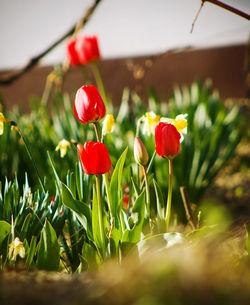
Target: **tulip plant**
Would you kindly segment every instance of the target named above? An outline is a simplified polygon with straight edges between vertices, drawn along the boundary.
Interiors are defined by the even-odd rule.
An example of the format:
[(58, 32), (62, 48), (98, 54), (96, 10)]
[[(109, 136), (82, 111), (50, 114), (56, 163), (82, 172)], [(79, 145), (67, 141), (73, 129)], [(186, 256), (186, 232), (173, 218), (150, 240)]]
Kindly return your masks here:
[[(35, 266), (40, 269), (57, 270), (65, 268), (74, 272), (97, 269), (105, 261), (112, 258), (120, 264), (129, 253), (136, 253), (139, 257), (152, 242), (161, 240), (166, 248), (171, 244), (188, 244), (195, 234), (199, 234), (200, 218), (201, 212), (189, 216), (188, 224), (182, 233), (176, 232), (176, 227), (179, 222), (171, 211), (178, 211), (178, 216), (184, 213), (184, 207), (177, 204), (180, 199), (179, 188), (184, 185), (192, 199), (197, 204), (203, 191), (211, 182), (225, 162), (232, 154), (241, 137), (238, 128), (240, 119), (237, 107), (233, 108), (228, 112), (217, 97), (211, 93), (208, 84), (203, 87), (197, 82), (188, 89), (175, 88), (169, 103), (160, 103), (152, 90), (148, 109), (138, 96), (124, 89), (121, 105), (117, 113), (110, 102), (109, 103), (95, 62), (101, 58), (96, 37), (77, 36), (69, 40), (67, 48), (69, 65), (83, 66), (90, 63), (96, 78), (97, 87), (84, 85), (77, 90), (73, 104), (68, 95), (59, 93), (53, 94), (52, 119), (43, 104), (35, 100), (32, 115), (20, 117), (19, 113), (12, 112), (13, 122), (5, 111), (0, 112), (0, 142), (1, 146), (0, 164), (0, 174), (1, 178), (10, 174), (10, 180), (6, 178), (0, 182), (0, 258), (1, 268), (8, 264), (13, 265), (23, 262), (28, 268)], [(13, 178), (12, 172), (23, 173), (24, 169), (29, 172), (23, 178), (23, 191), (20, 190), (17, 177)], [(29, 185), (38, 180), (41, 191), (34, 191)], [(38, 160), (48, 160), (47, 164)], [(130, 97), (133, 107), (129, 106)], [(63, 109), (58, 108), (63, 103)], [(37, 141), (38, 137), (44, 141)]]
[[(89, 202), (82, 202), (76, 199), (70, 190), (61, 182), (61, 187), (62, 201), (64, 205), (70, 208), (82, 224), (86, 232), (88, 248), (96, 252), (96, 258), (102, 261), (106, 258), (116, 256), (121, 259), (125, 253), (129, 250), (144, 237), (151, 236), (157, 231), (155, 218), (151, 214), (149, 181), (146, 167), (149, 159), (147, 151), (140, 138), (136, 135), (134, 143), (134, 152), (135, 160), (143, 169), (145, 179), (146, 191), (146, 197), (144, 190), (136, 190), (134, 195), (136, 199), (131, 210), (125, 211), (122, 206), (123, 194), (121, 194), (121, 181), (127, 150), (124, 151), (117, 163), (110, 179), (109, 174), (111, 167), (111, 162), (107, 148), (101, 140), (98, 129), (98, 122), (104, 118), (106, 111), (104, 103), (95, 86), (83, 86), (77, 90), (74, 102), (74, 113), (77, 120), (84, 124), (92, 124), (96, 134), (96, 138), (97, 142), (85, 142), (83, 146), (80, 143), (76, 144), (83, 172), (87, 175), (95, 175), (96, 179), (92, 194), (92, 200)], [(174, 124), (161, 122), (156, 127), (155, 134), (156, 152), (160, 156), (169, 160), (169, 185), (167, 206), (165, 209), (163, 201), (159, 203), (161, 209), (166, 210), (165, 223), (166, 223), (164, 232), (168, 233), (171, 213), (172, 183), (173, 168), (172, 164), (173, 158), (180, 152), (180, 142), (181, 136)], [(93, 260), (93, 257), (88, 257), (83, 251), (82, 255), (89, 265), (89, 259)], [(102, 191), (101, 180), (102, 176), (106, 192), (106, 197)], [(160, 191), (155, 181), (157, 191), (156, 194), (158, 201), (160, 201)]]

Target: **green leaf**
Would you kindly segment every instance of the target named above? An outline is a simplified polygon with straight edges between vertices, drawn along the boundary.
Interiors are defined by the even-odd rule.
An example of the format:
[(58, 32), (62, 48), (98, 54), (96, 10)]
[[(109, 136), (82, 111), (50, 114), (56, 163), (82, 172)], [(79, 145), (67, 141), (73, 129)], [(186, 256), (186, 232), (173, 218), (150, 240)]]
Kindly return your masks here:
[(158, 233), (164, 233), (166, 230), (165, 211), (165, 204), (162, 192), (158, 184), (154, 178), (153, 181), (156, 197), (157, 215), (157, 223)]
[(60, 255), (60, 249), (55, 231), (47, 219), (41, 232), (41, 236), (40, 241), (38, 246), (37, 263), (37, 267), (40, 269), (49, 270), (53, 270), (57, 271), (59, 269)]
[(92, 228), (92, 214), (91, 210), (87, 204), (79, 201), (74, 198), (72, 193), (68, 187), (63, 183), (61, 181), (61, 186), (62, 200), (63, 204), (72, 210), (76, 215), (78, 219), (83, 226), (87, 233), (89, 237), (89, 238), (93, 239)]
[(21, 235), (22, 239), (26, 238), (27, 233), (30, 227), (30, 224), (32, 219), (32, 215), (30, 214), (28, 214), (25, 219), (22, 226), (21, 231)]
[(198, 240), (205, 237), (206, 236), (210, 235), (214, 235), (218, 233), (218, 225), (211, 225), (207, 226), (204, 226), (201, 228), (191, 232), (186, 235), (187, 238), (193, 241)]
[(155, 179), (153, 179), (153, 182), (155, 190), (156, 197), (157, 211), (157, 216), (161, 219), (165, 219), (165, 205), (163, 197), (163, 195), (159, 186)]
[(119, 111), (117, 115), (116, 121), (120, 124), (127, 118), (128, 118), (129, 114), (129, 90), (128, 88), (124, 88), (123, 90), (121, 103), (120, 106)]
[(56, 179), (56, 183), (58, 191), (60, 192), (61, 188), (60, 187), (60, 180), (56, 170), (54, 166), (53, 162), (49, 153), (49, 151), (47, 151), (48, 159), (49, 157), (49, 162), (53, 171), (54, 175)]
[(110, 185), (111, 199), (111, 205), (112, 215), (117, 215), (117, 211), (120, 198), (121, 188), (122, 174), (125, 161), (128, 149), (128, 147), (127, 147), (122, 154), (117, 162), (112, 176)]
[(131, 179), (132, 183), (134, 191), (134, 192), (136, 196), (136, 198), (139, 196), (140, 192), (140, 188), (139, 187), (135, 182), (132, 176)]
[[(102, 253), (105, 257), (104, 248), (106, 248), (106, 245), (103, 245), (101, 233), (100, 221), (99, 220), (98, 201), (96, 191), (94, 186), (93, 191), (93, 197), (92, 216), (92, 228), (94, 241), (99, 252), (100, 253)], [(103, 216), (103, 212), (102, 210), (102, 214)], [(104, 228), (101, 229), (104, 230)], [(107, 240), (103, 241), (106, 242), (106, 241)], [(105, 235), (104, 238), (106, 237)]]
[(75, 168), (76, 178), (76, 185), (77, 189), (78, 197), (82, 202), (83, 198), (83, 172), (82, 167), (80, 162), (79, 160), (76, 164)]
[(118, 256), (119, 242), (121, 238), (121, 231), (118, 230), (114, 227), (111, 233), (110, 240), (110, 247), (111, 257), (115, 257), (117, 254)]
[(97, 269), (99, 264), (100, 264), (100, 259), (99, 259), (97, 251), (89, 244), (85, 242), (82, 249), (82, 255), (80, 258), (84, 260), (82, 263), (83, 266), (85, 261), (86, 265), (84, 269), (82, 265), (82, 268), (83, 270), (80, 271), (91, 270), (95, 270)]
[(135, 202), (135, 203), (133, 207), (131, 216), (134, 220), (134, 226), (132, 229), (128, 229), (124, 231), (124, 233), (122, 237), (122, 243), (132, 243), (134, 244), (140, 241), (143, 226), (145, 211), (145, 203), (146, 205), (145, 198), (145, 192), (144, 192), (139, 195), (139, 196)]
[(11, 233), (11, 225), (5, 221), (0, 221), (0, 246), (4, 240), (7, 236), (7, 235)]
[(26, 263), (28, 266), (31, 265), (32, 262), (35, 254), (36, 246), (37, 236), (32, 236), (30, 244), (29, 250), (27, 254), (26, 261)]
[(146, 238), (139, 242), (137, 245), (139, 256), (141, 256), (147, 254), (151, 255), (153, 250), (165, 249), (174, 246), (188, 243), (188, 240), (183, 233), (178, 233), (172, 232), (174, 233), (167, 233), (155, 235)]

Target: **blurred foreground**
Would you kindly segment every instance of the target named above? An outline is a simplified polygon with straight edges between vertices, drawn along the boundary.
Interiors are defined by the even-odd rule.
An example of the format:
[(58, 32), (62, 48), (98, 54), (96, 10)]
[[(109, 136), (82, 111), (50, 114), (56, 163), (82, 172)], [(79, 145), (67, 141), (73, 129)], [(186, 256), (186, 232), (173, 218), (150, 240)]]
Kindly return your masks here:
[(0, 288), (0, 293), (3, 304), (52, 304), (56, 305), (85, 304), (141, 304), (146, 305), (175, 304), (242, 304), (249, 304), (250, 292), (250, 261), (244, 246), (245, 234), (242, 228), (236, 226), (224, 232), (218, 227), (212, 230), (197, 232), (178, 245), (172, 246), (160, 240), (160, 244), (151, 242), (147, 245), (142, 245), (140, 259), (136, 253), (129, 255), (120, 267), (116, 262), (109, 262), (102, 266), (100, 271), (81, 274), (50, 273), (41, 271), (23, 271), (21, 266), (17, 269), (7, 270), (0, 274), (1, 283)]

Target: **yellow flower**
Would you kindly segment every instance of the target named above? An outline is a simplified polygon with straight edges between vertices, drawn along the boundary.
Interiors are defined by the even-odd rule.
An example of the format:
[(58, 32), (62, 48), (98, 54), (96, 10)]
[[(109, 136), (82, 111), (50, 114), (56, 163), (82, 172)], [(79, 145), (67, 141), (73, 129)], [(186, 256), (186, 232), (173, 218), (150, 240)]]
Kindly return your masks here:
[(158, 123), (159, 123), (160, 119), (160, 115), (156, 115), (153, 111), (145, 113), (145, 116), (143, 116), (142, 121), (144, 121), (143, 133), (148, 135), (153, 134), (154, 134), (155, 128)]
[(68, 147), (70, 147), (70, 142), (64, 139), (60, 141), (57, 146), (55, 150), (56, 151), (60, 150), (60, 155), (62, 159), (65, 155), (66, 155)]
[(177, 116), (176, 117), (173, 121), (173, 124), (176, 128), (178, 132), (187, 133), (187, 129), (188, 123), (186, 117), (189, 115), (185, 114), (181, 114)]
[(115, 120), (112, 114), (107, 114), (103, 122), (103, 128), (102, 130), (103, 136), (112, 132), (113, 132), (115, 125)]
[(184, 138), (184, 136), (182, 135), (187, 133), (187, 129), (188, 123), (186, 117), (189, 115), (187, 114), (181, 114), (177, 116), (176, 117), (175, 119), (165, 118), (161, 118), (161, 121), (167, 123), (174, 125), (179, 133), (181, 134), (181, 137), (180, 142), (182, 142)]
[(5, 118), (2, 112), (0, 112), (0, 135), (2, 135), (4, 130), (4, 123), (9, 122), (9, 120)]
[(9, 249), (9, 258), (12, 260), (16, 260), (17, 255), (18, 255), (22, 258), (26, 257), (25, 256), (25, 249), (23, 244), (17, 236), (11, 244), (10, 242)]

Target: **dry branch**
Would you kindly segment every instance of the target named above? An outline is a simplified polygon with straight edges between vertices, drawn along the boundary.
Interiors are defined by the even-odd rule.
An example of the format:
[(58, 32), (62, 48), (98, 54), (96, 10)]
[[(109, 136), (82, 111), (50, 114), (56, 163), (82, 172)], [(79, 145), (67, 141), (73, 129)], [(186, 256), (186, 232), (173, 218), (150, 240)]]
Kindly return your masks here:
[(97, 6), (101, 1), (102, 0), (95, 0), (93, 4), (87, 11), (81, 19), (74, 25), (63, 35), (57, 40), (53, 43), (45, 50), (36, 56), (35, 56), (29, 60), (27, 64), (22, 68), (9, 73), (4, 75), (0, 79), (0, 85), (8, 85), (10, 84), (17, 79), (37, 65), (42, 58), (44, 57), (64, 40), (72, 35), (85, 25), (89, 19), (89, 18), (93, 13)]
[(214, 0), (201, 0), (201, 5), (198, 12), (197, 13), (193, 22), (192, 25), (190, 33), (192, 33), (194, 28), (194, 26), (197, 20), (203, 6), (205, 2), (209, 2), (220, 7), (233, 13), (239, 16), (248, 20), (250, 20), (250, 15), (238, 9), (231, 6), (220, 1)]

